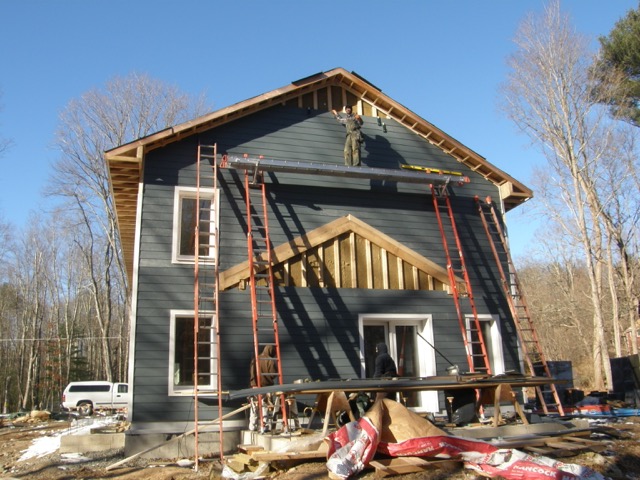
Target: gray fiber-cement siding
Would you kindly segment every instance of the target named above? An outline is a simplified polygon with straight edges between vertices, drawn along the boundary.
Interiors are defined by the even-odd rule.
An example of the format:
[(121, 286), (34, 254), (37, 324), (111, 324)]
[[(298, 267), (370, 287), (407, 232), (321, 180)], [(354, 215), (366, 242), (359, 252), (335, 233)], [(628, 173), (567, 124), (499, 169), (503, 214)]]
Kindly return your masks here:
[[(133, 386), (134, 402), (133, 421), (155, 421), (178, 422), (193, 418), (192, 398), (168, 397), (169, 310), (193, 308), (193, 266), (171, 264), (174, 189), (176, 185), (195, 186), (196, 143), (217, 144), (219, 153), (256, 156), (284, 160), (343, 164), (342, 153), (344, 130), (330, 114), (285, 107), (274, 107), (152, 152), (145, 159), (145, 183), (142, 209)], [(360, 375), (357, 315), (367, 313), (432, 314), (436, 346), (452, 363), (467, 365), (453, 300), (445, 292), (349, 289), (291, 288), (278, 288), (278, 311), (282, 323), (281, 338), (285, 380), (352, 378)], [(445, 268), (446, 262), (429, 187), (331, 176), (267, 173), (270, 234), (275, 247), (349, 213)], [(381, 168), (398, 168), (401, 163), (465, 172), (472, 182), (452, 189), (452, 201), (479, 312), (501, 316), (507, 370), (519, 368), (513, 328), (508, 318), (490, 250), (472, 197), (498, 196), (496, 187), (421, 138), (391, 120), (385, 120), (386, 134), (374, 118), (365, 117), (363, 165)], [(220, 293), (220, 308), (224, 389), (246, 388), (248, 381), (248, 367), (253, 348), (249, 291), (235, 289)], [(247, 260), (243, 172), (224, 168), (220, 173), (220, 271)], [(448, 363), (436, 354), (438, 374), (444, 373)], [(213, 408), (200, 412), (215, 417)]]

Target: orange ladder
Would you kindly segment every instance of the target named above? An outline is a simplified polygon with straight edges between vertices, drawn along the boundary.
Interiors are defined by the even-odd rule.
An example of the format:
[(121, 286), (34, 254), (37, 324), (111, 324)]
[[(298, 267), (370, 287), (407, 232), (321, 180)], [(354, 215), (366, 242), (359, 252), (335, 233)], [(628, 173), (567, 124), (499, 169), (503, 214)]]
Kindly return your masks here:
[[(504, 292), (512, 315), (523, 354), (524, 360), (531, 376), (536, 376), (536, 370), (542, 370), (545, 376), (551, 378), (551, 373), (540, 343), (517, 275), (503, 230), (491, 198), (487, 197), (483, 203), (477, 196), (475, 200), (499, 272)], [(547, 391), (540, 386), (535, 388), (538, 399), (545, 414), (549, 413), (549, 405), (556, 407), (559, 414), (564, 415), (563, 409), (558, 392), (554, 384), (546, 385)], [(550, 394), (553, 398), (555, 403), (547, 403), (545, 397)], [(507, 266), (509, 275), (508, 279), (503, 265)]]
[[(447, 185), (430, 185), (432, 198), (447, 262), (447, 269), (452, 293), (465, 348), (470, 371), (491, 375), (491, 368), (470, 282), (450, 200), (447, 191)], [(461, 298), (467, 298), (473, 318), (467, 327), (461, 304)], [(463, 278), (466, 291), (461, 294), (457, 280), (457, 273)], [(451, 245), (446, 232), (448, 228), (454, 241)], [(448, 219), (448, 226), (443, 225), (443, 218)], [(450, 255), (452, 250), (457, 251), (457, 256)], [(440, 212), (444, 210), (445, 216)]]
[[(217, 191), (217, 145), (199, 145), (196, 166), (196, 182), (193, 243), (194, 247), (194, 332), (193, 336), (194, 368), (194, 444), (195, 470), (198, 471), (199, 461), (199, 403), (198, 398), (201, 391), (209, 394), (216, 393), (218, 400), (218, 418), (222, 418), (222, 390), (220, 352), (218, 268), (219, 234), (216, 219), (218, 210)], [(220, 423), (219, 430), (220, 458), (223, 459), (223, 427)], [(203, 180), (209, 180), (206, 194), (203, 185)], [(211, 173), (203, 173), (205, 165), (211, 168)]]
[[(269, 238), (267, 197), (263, 174), (257, 167), (251, 172), (245, 169), (245, 190), (247, 218), (247, 236), (249, 271), (249, 283), (251, 299), (255, 365), (258, 387), (262, 386), (263, 377), (275, 373), (264, 373), (260, 371), (260, 360), (259, 355), (265, 346), (272, 345), (275, 349), (275, 357), (265, 359), (275, 361), (277, 381), (281, 386), (284, 382), (283, 377), (279, 336), (279, 325), (275, 299), (271, 242)], [(282, 419), (283, 430), (288, 432), (288, 426), (285, 395), (280, 393), (280, 408)], [(258, 395), (257, 409), (260, 420), (260, 429), (264, 431), (263, 404), (266, 400), (263, 395)]]

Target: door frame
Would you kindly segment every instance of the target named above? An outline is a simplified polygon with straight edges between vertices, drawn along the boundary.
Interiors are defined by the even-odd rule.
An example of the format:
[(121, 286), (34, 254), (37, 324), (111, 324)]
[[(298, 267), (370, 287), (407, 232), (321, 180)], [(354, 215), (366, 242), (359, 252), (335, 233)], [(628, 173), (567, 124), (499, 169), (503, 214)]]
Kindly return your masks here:
[[(368, 314), (364, 313), (358, 315), (358, 321), (361, 371), (360, 377), (365, 379), (364, 336), (364, 325), (384, 325), (388, 341), (389, 353), (398, 366), (398, 354), (396, 346), (395, 326), (406, 325), (415, 326), (418, 334), (416, 341), (418, 357), (417, 361), (420, 377), (436, 376), (436, 352), (429, 344), (434, 345), (433, 318), (432, 314), (398, 314), (394, 313), (382, 314)], [(438, 391), (420, 391), (419, 396), (419, 406), (410, 409), (419, 412), (439, 412)]]

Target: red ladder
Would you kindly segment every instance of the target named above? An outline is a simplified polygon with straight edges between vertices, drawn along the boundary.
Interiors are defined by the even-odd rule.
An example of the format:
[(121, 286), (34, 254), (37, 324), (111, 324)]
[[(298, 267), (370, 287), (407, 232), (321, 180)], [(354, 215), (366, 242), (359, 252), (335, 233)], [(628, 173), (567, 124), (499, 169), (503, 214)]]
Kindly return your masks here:
[[(446, 257), (449, 280), (464, 344), (470, 371), (491, 374), (491, 369), (486, 347), (467, 269), (447, 190), (447, 186), (437, 186), (431, 185), (432, 198)], [(461, 298), (467, 298), (473, 318), (467, 328), (464, 314), (461, 305)], [(441, 211), (443, 209), (449, 222), (448, 226), (455, 243), (450, 246)], [(466, 292), (461, 295), (455, 274), (460, 274), (464, 281)], [(450, 252), (453, 248), (458, 252), (457, 257), (453, 257)]]
[[(531, 317), (512, 259), (504, 233), (493, 203), (489, 196), (482, 202), (476, 196), (475, 200), (500, 276), (504, 292), (512, 315), (523, 354), (524, 360), (530, 375), (536, 376), (536, 371), (542, 371), (545, 376), (551, 378), (552, 376)], [(541, 386), (535, 388), (538, 399), (545, 414), (549, 413), (548, 405), (555, 406), (560, 415), (564, 415), (563, 409), (558, 392), (554, 384), (549, 384), (545, 389)], [(556, 403), (547, 403), (545, 397), (550, 394)], [(506, 263), (509, 278), (503, 267)]]
[[(218, 418), (222, 418), (222, 387), (220, 353), (218, 268), (219, 234), (216, 219), (218, 210), (217, 179), (217, 145), (198, 145), (197, 153), (195, 206), (194, 217), (195, 224), (193, 240), (194, 246), (194, 332), (193, 336), (194, 368), (194, 444), (195, 470), (198, 471), (199, 455), (199, 413), (198, 397), (200, 392), (215, 393), (218, 399)], [(220, 458), (223, 459), (223, 427), (220, 423), (219, 430)], [(202, 173), (204, 163), (211, 168), (211, 173)], [(207, 194), (203, 190), (203, 180), (209, 180)], [(206, 379), (201, 385), (201, 379)]]
[[(245, 191), (247, 214), (247, 234), (249, 273), (249, 282), (252, 310), (252, 322), (254, 342), (254, 353), (257, 383), (258, 387), (262, 386), (263, 377), (274, 373), (261, 373), (259, 355), (265, 346), (270, 345), (275, 346), (275, 356), (267, 359), (275, 361), (277, 381), (281, 386), (284, 382), (283, 377), (279, 336), (279, 325), (275, 299), (271, 242), (269, 237), (267, 199), (266, 188), (263, 177), (263, 173), (256, 168), (251, 172), (245, 170)], [(288, 431), (288, 426), (285, 394), (280, 394), (280, 406), (282, 421), (283, 431)], [(265, 400), (263, 395), (258, 395), (257, 407), (261, 431), (265, 428), (262, 405)]]

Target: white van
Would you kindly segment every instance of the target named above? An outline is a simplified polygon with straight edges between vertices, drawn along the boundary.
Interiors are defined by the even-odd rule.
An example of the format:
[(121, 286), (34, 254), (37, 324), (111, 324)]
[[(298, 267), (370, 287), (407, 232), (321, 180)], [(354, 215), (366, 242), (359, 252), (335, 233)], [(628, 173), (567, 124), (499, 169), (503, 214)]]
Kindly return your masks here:
[(72, 382), (68, 384), (63, 393), (61, 406), (65, 410), (76, 410), (82, 415), (91, 415), (94, 410), (116, 410), (127, 408), (130, 398), (129, 388), (127, 383), (113, 383), (105, 381), (83, 381), (81, 382)]

